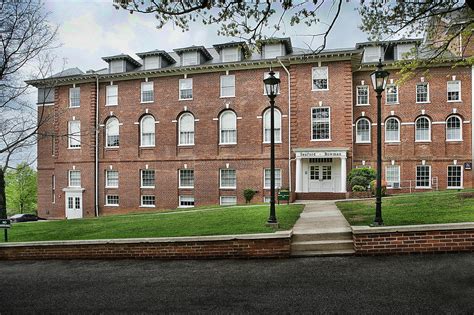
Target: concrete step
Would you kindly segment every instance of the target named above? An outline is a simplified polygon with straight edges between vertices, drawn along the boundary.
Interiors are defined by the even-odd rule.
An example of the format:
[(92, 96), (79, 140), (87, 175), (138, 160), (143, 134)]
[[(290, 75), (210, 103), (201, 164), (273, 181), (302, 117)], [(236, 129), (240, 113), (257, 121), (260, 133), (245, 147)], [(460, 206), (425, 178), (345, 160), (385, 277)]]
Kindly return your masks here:
[(350, 231), (347, 231), (343, 232), (331, 232), (323, 233), (325, 232), (313, 233), (294, 233), (292, 237), (292, 242), (314, 241), (331, 240), (348, 240), (352, 241), (352, 232)]
[(343, 256), (354, 255), (356, 251), (352, 250), (333, 250), (329, 251), (292, 251), (291, 254), (292, 257), (305, 257), (324, 256)]
[(345, 250), (353, 250), (353, 243), (352, 239), (350, 240), (329, 240), (313, 241), (309, 241), (291, 242), (291, 251), (299, 252), (304, 251), (322, 251)]

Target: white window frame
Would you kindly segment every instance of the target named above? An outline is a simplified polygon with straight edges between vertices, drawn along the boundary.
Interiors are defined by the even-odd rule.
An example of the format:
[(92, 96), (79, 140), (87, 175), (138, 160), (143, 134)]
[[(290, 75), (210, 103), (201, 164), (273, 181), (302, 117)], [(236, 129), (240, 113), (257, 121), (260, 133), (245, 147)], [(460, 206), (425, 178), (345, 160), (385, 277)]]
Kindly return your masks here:
[[(235, 90), (236, 86), (235, 81), (235, 75), (221, 75), (220, 78), (220, 97), (223, 98), (231, 98), (235, 97)], [(224, 95), (223, 93), (223, 89), (226, 88), (230, 88), (233, 87), (233, 90), (231, 94), (229, 95)], [(232, 79), (233, 83), (233, 85), (229, 85), (225, 86), (226, 85), (223, 85), (228, 83), (224, 83), (225, 79)]]
[[(69, 88), (69, 108), (79, 108), (80, 106), (80, 87), (71, 87), (73, 88)], [(72, 95), (74, 91), (78, 91), (78, 98), (73, 98)], [(78, 101), (77, 106), (75, 103), (73, 106), (73, 99)]]
[[(463, 122), (460, 116), (456, 115), (450, 115), (446, 120), (446, 126), (445, 130), (446, 138), (446, 142), (456, 142), (463, 141)], [(452, 139), (448, 139), (448, 120), (453, 117), (454, 117), (458, 119), (460, 126), (460, 138)]]
[[(106, 141), (106, 148), (119, 148), (120, 144), (120, 125), (119, 120), (115, 117), (110, 117), (107, 121), (105, 125)], [(116, 135), (110, 135), (109, 124), (110, 124), (114, 121), (116, 121), (118, 130), (118, 134)], [(118, 138), (119, 145), (116, 146), (110, 145), (109, 140), (109, 136), (117, 136)]]
[[(155, 188), (156, 180), (156, 173), (154, 169), (141, 169), (140, 172), (140, 188), (143, 189), (153, 189)], [(144, 186), (143, 178), (143, 174), (145, 171), (148, 172), (152, 172), (154, 177), (153, 178), (153, 185), (148, 186)]]
[[(230, 206), (237, 205), (237, 196), (220, 196), (220, 200), (219, 204), (222, 206)], [(228, 204), (230, 203), (223, 204), (223, 198), (231, 198), (235, 200), (235, 203), (232, 203)]]
[[(395, 117), (389, 117), (385, 120), (384, 129), (385, 133), (384, 134), (385, 143), (400, 143), (401, 129), (401, 123), (399, 119)], [(392, 119), (393, 119), (397, 121), (398, 125), (398, 133), (397, 140), (387, 140), (387, 122)]]
[[(355, 124), (356, 138), (356, 143), (371, 143), (371, 123), (369, 119), (362, 117), (358, 119)], [(365, 120), (368, 124), (369, 128), (368, 131), (369, 139), (367, 140), (361, 140), (359, 135), (358, 128), (358, 124), (363, 120)]]
[[(322, 106), (318, 107), (312, 107), (311, 110), (310, 114), (311, 124), (310, 126), (311, 130), (311, 141), (322, 142), (328, 141), (332, 141), (331, 138), (332, 134), (331, 121), (331, 108), (327, 106)], [(328, 109), (329, 129), (329, 133), (328, 131), (329, 137), (326, 139), (314, 139), (313, 128), (314, 119), (313, 116), (313, 110), (318, 109), (325, 109), (327, 108)]]
[[(446, 181), (447, 189), (463, 189), (463, 169), (462, 165), (454, 164), (452, 164), (447, 166), (447, 171), (446, 176), (447, 174)], [(461, 171), (460, 176), (460, 186), (449, 186), (449, 168), (452, 167), (459, 167)]]
[(277, 43), (271, 44), (270, 43), (264, 45), (264, 59), (273, 59), (279, 57), (283, 55), (283, 48), (281, 43)]
[[(228, 48), (223, 48), (221, 51), (221, 61), (224, 62), (235, 62), (239, 61), (239, 54), (240, 50), (239, 47), (226, 47)], [(230, 55), (232, 58), (229, 58), (229, 55), (227, 55), (226, 56), (226, 51), (227, 53), (232, 52)], [(235, 57), (234, 55), (235, 52)]]
[[(188, 112), (186, 112), (181, 115), (178, 120), (178, 146), (194, 146), (195, 140), (195, 118), (193, 114)], [(182, 123), (182, 119), (187, 116), (189, 116), (192, 118), (193, 126), (193, 132), (192, 130), (193, 135), (192, 139), (192, 143), (181, 143), (181, 132), (182, 126), (181, 128)]]
[[(222, 189), (236, 189), (237, 187), (237, 171), (234, 169), (229, 169), (225, 168), (227, 169), (220, 169), (219, 172), (219, 188)], [(222, 179), (223, 170), (224, 171), (234, 171), (235, 177), (235, 185), (233, 186), (223, 186)]]
[[(416, 103), (420, 104), (429, 103), (430, 103), (430, 86), (428, 82), (418, 82), (415, 87), (415, 99)], [(426, 85), (427, 87), (427, 100), (425, 101), (418, 101), (418, 85)]]
[[(274, 113), (275, 119), (277, 115), (278, 112), (280, 118), (279, 120), (280, 124), (280, 128), (274, 128), (275, 134), (275, 143), (282, 143), (282, 121), (281, 119), (282, 115), (280, 110), (276, 108), (274, 108)], [(265, 119), (266, 115), (271, 115), (270, 111), (271, 109), (272, 108), (267, 108), (264, 113), (262, 117), (263, 133), (263, 143), (271, 143), (271, 134), (270, 132), (270, 136), (267, 140), (266, 137), (266, 132), (267, 128), (271, 130), (271, 126), (268, 128), (265, 127)], [(275, 120), (275, 127), (277, 124), (278, 119), (276, 119)], [(268, 123), (271, 124), (271, 122)], [(269, 120), (270, 122), (270, 117)]]
[[(278, 71), (274, 71), (274, 77), (280, 79), (280, 72)], [(264, 80), (268, 78), (270, 72), (264, 72), (263, 78)], [(265, 89), (265, 84), (263, 84), (263, 95), (267, 95), (266, 88)], [(277, 94), (278, 96), (281, 92), (281, 89), (278, 89)]]
[[(151, 208), (155, 208), (156, 206), (156, 196), (154, 195), (147, 195), (141, 194), (140, 197), (140, 207)], [(153, 197), (154, 199), (154, 201), (153, 205), (149, 204), (144, 204), (144, 197)]]
[[(431, 126), (432, 124), (430, 119), (426, 116), (419, 116), (415, 121), (415, 142), (431, 142)], [(426, 119), (428, 122), (428, 140), (422, 139), (423, 140), (417, 139), (417, 132), (418, 128), (417, 127), (417, 122), (421, 119)]]
[[(181, 189), (194, 189), (195, 185), (195, 174), (194, 169), (179, 169), (178, 172), (178, 188)], [(192, 185), (190, 186), (183, 185), (182, 182), (183, 181), (182, 176), (184, 173), (185, 172), (191, 172), (192, 170)]]
[[(68, 187), (81, 187), (81, 171), (79, 170), (68, 170)], [(78, 185), (72, 185), (71, 176), (72, 172), (73, 173), (79, 174), (79, 180)]]
[[(359, 85), (357, 86), (356, 87), (356, 106), (370, 106), (369, 93), (369, 86), (367, 85)], [(362, 87), (363, 88), (367, 91), (367, 96), (366, 94), (367, 100), (367, 102), (365, 103), (359, 103), (359, 95), (360, 97), (359, 91)]]
[[(116, 207), (118, 207), (120, 202), (120, 198), (118, 194), (113, 195), (107, 194), (105, 196), (105, 206)], [(117, 199), (118, 203), (114, 204), (116, 203), (109, 203), (109, 198), (107, 197), (117, 197)]]
[[(140, 131), (140, 147), (155, 147), (156, 129), (156, 121), (154, 117), (152, 115), (148, 114), (146, 115), (144, 115), (140, 120), (140, 125), (139, 123)], [(150, 120), (150, 118), (153, 122), (153, 132), (152, 143), (150, 144), (143, 144), (144, 142), (144, 135), (143, 130), (144, 132), (143, 124), (145, 121), (146, 120)]]
[[(387, 88), (385, 90), (385, 101), (386, 105), (395, 105), (399, 104), (399, 86), (395, 84), (387, 84)], [(396, 91), (397, 92), (393, 94), (396, 95), (396, 101), (392, 102), (390, 101), (389, 103), (388, 98), (389, 94), (388, 91), (388, 86), (395, 87)]]
[(197, 65), (199, 64), (198, 51), (186, 51), (188, 52), (183, 52), (181, 58), (182, 62), (182, 66), (192, 66)]
[[(141, 82), (140, 99), (141, 103), (144, 104), (149, 103), (153, 103), (154, 101), (154, 86), (153, 81), (150, 81), (146, 82)], [(145, 86), (151, 87), (152, 96), (152, 100), (148, 101), (144, 101), (144, 96), (143, 92), (145, 92), (144, 89)]]
[[(81, 149), (81, 124), (79, 120), (70, 120), (72, 121), (68, 121), (68, 149)], [(71, 124), (78, 124), (79, 128), (79, 130), (78, 134), (74, 133), (74, 136), (71, 128)], [(79, 143), (77, 144), (71, 145), (72, 140), (76, 141)]]
[[(415, 188), (418, 189), (430, 189), (432, 188), (431, 183), (431, 165), (416, 165), (415, 180)], [(419, 186), (418, 183), (418, 171), (419, 167), (427, 167), (429, 172), (428, 181), (429, 186)]]
[[(264, 189), (271, 189), (271, 183), (270, 185), (271, 177), (271, 168), (264, 168), (263, 173), (263, 185)], [(282, 186), (282, 172), (281, 168), (276, 168), (275, 171), (275, 189), (280, 189)], [(267, 177), (266, 179), (267, 172), (269, 173), (268, 176), (268, 186), (267, 183)], [(277, 176), (277, 174), (279, 171), (279, 176)], [(279, 180), (279, 184), (278, 182)]]
[[(195, 207), (195, 200), (194, 195), (179, 195), (179, 203), (178, 208), (191, 208)], [(180, 204), (185, 200), (182, 199), (192, 199), (193, 205), (184, 205)], [(190, 201), (185, 201), (188, 202), (192, 202)]]
[[(312, 74), (311, 87), (311, 91), (328, 91), (329, 89), (329, 71), (328, 66), (322, 66), (320, 67), (312, 67)], [(314, 79), (315, 70), (317, 69), (325, 69), (326, 73), (326, 78), (327, 84), (326, 82), (327, 87), (324, 89), (319, 89), (314, 87)]]
[[(219, 117), (219, 144), (222, 145), (233, 145), (237, 144), (237, 115), (231, 110), (226, 110), (222, 112)], [(226, 114), (232, 114), (234, 119), (235, 129), (223, 129), (222, 123), (223, 121), (222, 119), (224, 115), (228, 115)], [(223, 139), (222, 135), (223, 131), (234, 131), (235, 133), (235, 141), (233, 142), (224, 142)]]
[[(389, 165), (385, 167), (385, 180), (387, 184), (387, 189), (397, 189), (393, 187), (394, 185), (392, 184), (397, 183), (398, 183), (398, 188), (401, 188), (401, 178), (400, 169), (400, 165)], [(399, 181), (388, 181), (388, 169), (391, 168), (396, 168), (397, 170), (398, 176), (397, 174), (398, 180)], [(390, 187), (389, 185), (390, 182)]]
[[(106, 170), (105, 179), (106, 179), (105, 188), (118, 188), (119, 186), (119, 174), (118, 170)], [(116, 185), (110, 184), (111, 179), (109, 178), (109, 174), (111, 174), (112, 173), (116, 173), (117, 175), (117, 183)]]
[[(447, 95), (446, 93), (447, 98), (447, 102), (451, 102), (449, 103), (456, 102), (462, 102), (461, 91), (461, 80), (450, 80), (452, 81), (447, 81)], [(448, 93), (449, 95), (449, 84), (454, 82), (457, 82), (458, 84), (458, 88), (459, 98), (456, 100), (449, 100)]]
[[(118, 85), (107, 85), (106, 88), (106, 102), (105, 106), (117, 106), (118, 104)], [(115, 94), (110, 94), (113, 92), (115, 92)]]
[[(185, 78), (183, 79), (179, 79), (179, 98), (178, 100), (182, 101), (193, 100), (194, 95), (193, 90), (193, 78)], [(189, 98), (182, 98), (182, 91), (186, 91), (184, 90), (190, 90), (191, 92), (191, 97)], [(182, 89), (182, 84), (186, 83), (184, 82), (190, 82), (191, 89)]]

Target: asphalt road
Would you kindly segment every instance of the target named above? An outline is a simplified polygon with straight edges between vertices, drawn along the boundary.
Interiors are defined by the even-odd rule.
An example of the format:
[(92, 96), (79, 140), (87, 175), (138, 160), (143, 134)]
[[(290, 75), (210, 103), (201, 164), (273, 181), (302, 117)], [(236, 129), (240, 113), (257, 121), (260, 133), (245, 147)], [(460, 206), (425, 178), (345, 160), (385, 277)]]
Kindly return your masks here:
[(415, 256), (306, 258), (279, 260), (147, 261), (126, 260), (116, 261), (70, 261), (0, 262), (0, 313), (55, 312), (151, 313), (163, 312), (186, 313), (310, 313), (318, 312), (343, 313), (474, 313), (474, 253)]

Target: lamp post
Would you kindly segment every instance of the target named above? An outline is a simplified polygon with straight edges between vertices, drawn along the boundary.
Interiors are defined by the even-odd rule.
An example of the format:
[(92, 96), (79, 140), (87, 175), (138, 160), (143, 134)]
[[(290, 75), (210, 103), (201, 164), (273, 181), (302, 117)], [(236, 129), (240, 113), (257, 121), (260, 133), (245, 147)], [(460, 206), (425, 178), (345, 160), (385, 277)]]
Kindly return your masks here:
[(267, 221), (267, 225), (272, 226), (277, 226), (278, 222), (276, 217), (275, 206), (275, 145), (274, 122), (274, 113), (275, 99), (279, 91), (280, 85), (280, 79), (275, 77), (275, 73), (271, 70), (268, 77), (262, 81), (264, 82), (266, 93), (270, 100), (270, 141), (271, 145), (270, 152), (270, 184), (271, 188), (270, 207), (270, 215)]
[(373, 226), (379, 226), (383, 225), (382, 212), (382, 189), (381, 185), (382, 169), (382, 142), (381, 138), (382, 134), (381, 125), (381, 100), (382, 92), (385, 90), (389, 72), (383, 70), (383, 65), (380, 58), (377, 66), (377, 70), (376, 70), (370, 74), (374, 90), (377, 94), (377, 162), (377, 166), (376, 189), (376, 211)]

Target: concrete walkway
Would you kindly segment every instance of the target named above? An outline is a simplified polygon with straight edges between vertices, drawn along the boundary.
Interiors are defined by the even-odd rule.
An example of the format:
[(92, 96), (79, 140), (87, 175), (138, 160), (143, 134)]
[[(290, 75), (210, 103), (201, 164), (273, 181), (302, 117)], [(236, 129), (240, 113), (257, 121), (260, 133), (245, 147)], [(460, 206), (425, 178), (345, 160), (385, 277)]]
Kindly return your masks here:
[(301, 213), (300, 217), (294, 226), (293, 231), (295, 234), (310, 233), (332, 233), (351, 232), (350, 225), (335, 204), (335, 200), (320, 200), (316, 201), (298, 201), (294, 203), (305, 204), (305, 210)]

